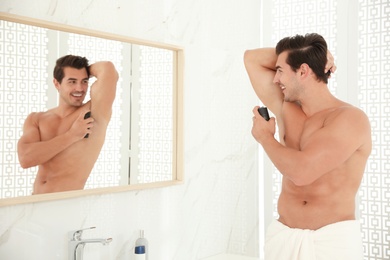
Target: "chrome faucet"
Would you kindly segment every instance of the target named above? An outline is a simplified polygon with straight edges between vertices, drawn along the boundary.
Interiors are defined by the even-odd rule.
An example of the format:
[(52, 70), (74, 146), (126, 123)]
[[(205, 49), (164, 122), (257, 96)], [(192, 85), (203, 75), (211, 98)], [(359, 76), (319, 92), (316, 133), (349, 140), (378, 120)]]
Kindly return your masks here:
[(84, 230), (87, 230), (97, 228), (95, 227), (92, 227), (83, 229), (80, 230), (72, 231), (68, 233), (69, 240), (68, 247), (68, 259), (71, 260), (82, 260), (83, 258), (83, 251), (85, 244), (90, 243), (100, 243), (104, 245), (109, 244), (112, 240), (112, 238), (102, 239), (82, 239), (81, 237)]

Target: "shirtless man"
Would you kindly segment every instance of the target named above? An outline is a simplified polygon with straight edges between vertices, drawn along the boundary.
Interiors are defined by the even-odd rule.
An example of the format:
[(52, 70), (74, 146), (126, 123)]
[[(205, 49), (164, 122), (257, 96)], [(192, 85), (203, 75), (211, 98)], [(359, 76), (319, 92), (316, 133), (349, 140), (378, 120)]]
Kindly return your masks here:
[[(98, 62), (89, 66), (86, 58), (70, 55), (57, 59), (53, 74), (54, 76), (53, 82), (59, 94), (59, 106), (44, 112), (32, 113), (26, 118), (23, 128), (23, 134), (18, 143), (18, 154), (20, 163), (23, 168), (29, 168), (35, 166), (39, 166), (33, 189), (33, 194), (38, 194), (63, 191), (83, 189), (91, 171), (98, 157), (105, 140), (106, 130), (112, 114), (112, 105), (115, 97), (118, 74), (113, 64), (107, 61)], [(88, 83), (90, 75), (96, 77), (96, 81), (92, 84), (90, 94), (91, 99), (87, 102), (83, 102), (88, 89)], [(83, 118), (87, 112), (91, 112), (91, 117), (86, 119)]]
[[(367, 116), (359, 109), (334, 97), (327, 87), (328, 78), (335, 69), (332, 56), (327, 50), (327, 45), (323, 37), (316, 33), (283, 38), (275, 48), (265, 48), (246, 51), (244, 57), (245, 64), (252, 86), (263, 104), (269, 108), (275, 116), (268, 121), (264, 120), (257, 111), (258, 107), (254, 108), (252, 135), (261, 145), (273, 163), (283, 176), (281, 193), (278, 202), (279, 219), (271, 224), (267, 232), (265, 250), (265, 260), (320, 259), (333, 259), (354, 260), (363, 259), (360, 229), (360, 224), (355, 218), (355, 199), (371, 149), (371, 129)], [(280, 142), (275, 139), (275, 121), (278, 123)]]

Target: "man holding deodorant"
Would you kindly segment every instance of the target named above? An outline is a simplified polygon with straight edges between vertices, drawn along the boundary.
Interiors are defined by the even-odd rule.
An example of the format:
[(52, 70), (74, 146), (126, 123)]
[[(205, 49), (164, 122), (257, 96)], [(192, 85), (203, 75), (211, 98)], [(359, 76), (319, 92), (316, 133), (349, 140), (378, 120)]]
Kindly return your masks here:
[[(89, 66), (87, 58), (71, 55), (67, 55), (58, 59), (53, 74), (53, 82), (59, 94), (59, 106), (44, 112), (31, 113), (26, 119), (23, 128), (23, 134), (18, 143), (18, 154), (20, 163), (23, 168), (38, 166), (38, 172), (34, 183), (33, 194), (38, 194), (83, 189), (91, 171), (98, 157), (105, 140), (106, 130), (112, 114), (112, 105), (115, 98), (118, 74), (113, 64), (107, 61), (97, 62)], [(88, 83), (90, 76), (96, 77), (96, 81), (91, 85), (90, 100), (84, 104), (84, 99), (89, 88)]]
[[(260, 114), (257, 106), (253, 110), (253, 122), (252, 135), (261, 145), (275, 166), (283, 176), (282, 187), (278, 202), (279, 219), (274, 221), (267, 229), (265, 248), (265, 259), (270, 260), (336, 259), (351, 260), (363, 259), (361, 235), (359, 221), (355, 219), (355, 197), (359, 187), (372, 146), (369, 120), (363, 111), (334, 97), (330, 92), (327, 85), (329, 76), (336, 68), (326, 42), (322, 36), (315, 33), (284, 38), (277, 43), (276, 48), (264, 48), (246, 51), (244, 57), (245, 65), (254, 90), (262, 102), (276, 116), (266, 121)], [(275, 140), (276, 122), (278, 125), (280, 141)]]

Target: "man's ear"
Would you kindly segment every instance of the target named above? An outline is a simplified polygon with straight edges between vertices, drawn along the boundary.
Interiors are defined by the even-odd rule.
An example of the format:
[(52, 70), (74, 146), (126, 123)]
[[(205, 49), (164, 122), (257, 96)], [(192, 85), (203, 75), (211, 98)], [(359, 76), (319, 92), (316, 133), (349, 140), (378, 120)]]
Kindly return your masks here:
[(59, 90), (60, 86), (60, 84), (54, 77), (53, 79), (53, 83), (57, 90)]
[(310, 75), (311, 71), (311, 69), (308, 64), (304, 63), (302, 63), (299, 70), (300, 76), (305, 78), (306, 77)]

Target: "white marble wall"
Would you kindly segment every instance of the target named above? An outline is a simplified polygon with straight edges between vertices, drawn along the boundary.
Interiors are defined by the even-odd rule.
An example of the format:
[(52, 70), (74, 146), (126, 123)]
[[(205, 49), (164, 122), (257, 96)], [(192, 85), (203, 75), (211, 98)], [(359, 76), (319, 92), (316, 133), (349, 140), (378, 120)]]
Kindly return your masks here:
[(140, 38), (183, 46), (185, 50), (185, 184), (168, 188), (93, 196), (57, 201), (5, 207), (0, 207), (0, 259), (24, 260), (37, 259), (67, 259), (67, 231), (93, 226), (98, 228), (85, 233), (85, 237), (112, 237), (113, 241), (109, 246), (86, 245), (84, 259), (128, 259), (139, 229), (143, 228), (150, 244), (150, 260), (184, 260), (199, 259), (225, 252), (254, 256), (258, 255), (258, 223), (257, 146), (250, 133), (252, 107), (257, 104), (242, 62), (245, 49), (258, 47), (260, 42), (260, 0), (239, 1), (233, 0), (84, 0), (0, 0), (0, 11)]

